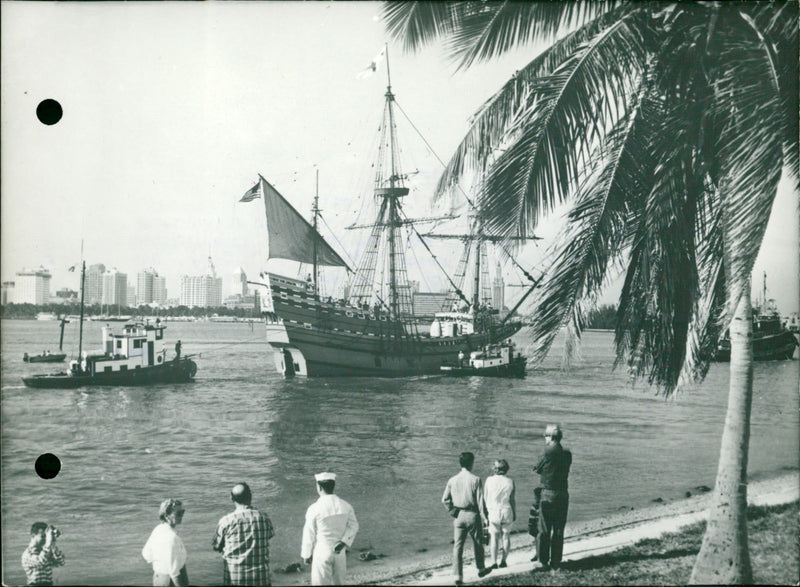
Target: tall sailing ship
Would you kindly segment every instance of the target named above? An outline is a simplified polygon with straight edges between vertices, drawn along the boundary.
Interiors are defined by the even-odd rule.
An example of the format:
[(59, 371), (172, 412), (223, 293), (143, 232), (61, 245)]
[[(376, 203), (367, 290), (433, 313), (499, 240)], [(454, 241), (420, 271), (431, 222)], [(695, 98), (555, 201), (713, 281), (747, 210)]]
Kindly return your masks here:
[[(426, 323), (413, 314), (411, 285), (408, 278), (404, 249), (408, 229), (416, 234), (428, 250), (422, 235), (414, 228), (415, 220), (407, 217), (403, 210), (403, 201), (410, 192), (399, 162), (395, 120), (395, 102), (387, 62), (387, 85), (373, 192), (377, 214), (373, 223), (352, 228), (368, 228), (370, 232), (363, 255), (349, 282), (345, 299), (336, 300), (319, 295), (319, 266), (341, 267), (351, 271), (346, 262), (318, 232), (318, 189), (314, 202), (312, 223), (307, 221), (263, 176), (243, 197), (242, 202), (263, 197), (267, 223), (269, 258), (287, 259), (311, 265), (314, 271), (304, 280), (268, 272), (263, 274), (266, 290), (261, 297), (268, 341), (273, 350), (276, 368), (286, 376), (369, 376), (392, 377), (439, 373), (442, 365), (451, 364), (461, 351), (465, 353), (507, 340), (521, 328), (521, 322), (511, 318), (518, 305), (504, 316), (489, 303), (486, 295), (489, 285), (486, 257), (486, 242), (492, 238), (483, 234), (476, 218), (469, 235), (442, 235), (465, 241), (464, 253), (457, 267), (455, 280), (449, 277), (450, 291), (441, 311)], [(468, 264), (473, 267), (473, 290), (471, 298), (462, 292)]]

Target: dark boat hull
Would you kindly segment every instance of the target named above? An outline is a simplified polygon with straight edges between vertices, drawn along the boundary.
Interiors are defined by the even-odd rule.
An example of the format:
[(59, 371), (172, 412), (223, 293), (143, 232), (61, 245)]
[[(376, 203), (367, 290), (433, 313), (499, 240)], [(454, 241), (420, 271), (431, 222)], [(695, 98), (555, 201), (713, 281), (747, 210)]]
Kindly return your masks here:
[(440, 369), (443, 375), (458, 377), (483, 376), (489, 377), (524, 378), (526, 373), (526, 357), (521, 357), (513, 360), (510, 364), (498, 365), (487, 367), (460, 367), (442, 366)]
[(163, 383), (183, 383), (192, 381), (197, 369), (196, 364), (189, 359), (183, 359), (179, 361), (172, 361), (159, 365), (126, 371), (106, 372), (73, 375), (66, 373), (39, 375), (23, 378), (23, 382), (27, 387), (44, 389), (70, 389), (85, 386), (132, 386), (149, 385)]
[[(782, 360), (791, 360), (798, 345), (798, 341), (792, 333), (786, 331), (772, 335), (757, 336), (753, 338), (753, 359), (757, 361)], [(720, 343), (715, 360), (722, 362), (729, 362), (731, 353), (730, 340), (726, 339)]]
[(23, 357), (23, 361), (29, 363), (43, 363), (58, 362), (62, 362), (66, 359), (66, 354), (51, 354), (49, 355), (37, 355), (33, 356)]
[(267, 339), (276, 352), (276, 367), (289, 377), (296, 374), (312, 377), (329, 376), (354, 376), (399, 377), (439, 373), (441, 366), (452, 362), (452, 357), (462, 351), (466, 354), (490, 344), (501, 342), (513, 336), (522, 327), (520, 322), (509, 322), (480, 329), (475, 333), (448, 337), (432, 338), (426, 334), (415, 334), (407, 332), (404, 325), (368, 311), (322, 302), (314, 298), (313, 289), (300, 281), (269, 274), (274, 311), (280, 321), (267, 319)]

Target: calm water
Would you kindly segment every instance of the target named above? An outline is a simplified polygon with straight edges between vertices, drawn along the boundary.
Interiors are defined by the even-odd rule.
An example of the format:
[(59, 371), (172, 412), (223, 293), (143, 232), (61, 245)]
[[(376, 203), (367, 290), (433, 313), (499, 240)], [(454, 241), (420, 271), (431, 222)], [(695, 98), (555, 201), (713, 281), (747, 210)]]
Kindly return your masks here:
[[(219, 583), (222, 563), (209, 547), (217, 519), (231, 509), (228, 490), (239, 479), (251, 483), (256, 506), (267, 510), (278, 530), (271, 544), (273, 570), (298, 560), (304, 509), (316, 498), (312, 474), (326, 469), (338, 473), (337, 492), (354, 505), (361, 527), (355, 546), (398, 558), (426, 548), (431, 552), (449, 549), (450, 519), (439, 502), (446, 478), (458, 471), (457, 454), (464, 449), (477, 453), (475, 472), (485, 477), (495, 457), (507, 458), (525, 512), (536, 480), (529, 468), (542, 449), (542, 430), (548, 421), (563, 423), (566, 446), (573, 450), (570, 520), (585, 519), (612, 512), (624, 505), (641, 507), (655, 497), (677, 499), (697, 484), (713, 485), (727, 393), (727, 365), (713, 365), (706, 382), (668, 402), (647, 389), (629, 387), (624, 371), (612, 372), (611, 333), (585, 333), (582, 360), (565, 373), (559, 369), (560, 348), (555, 348), (546, 364), (523, 380), (416, 378), (401, 380), (368, 379), (282, 380), (268, 359), (262, 324), (170, 323), (166, 333), (170, 355), (174, 341), (182, 338), (184, 354), (201, 353), (197, 382), (187, 385), (35, 391), (22, 387), (22, 374), (55, 370), (52, 365), (26, 365), (21, 354), (56, 348), (59, 328), (56, 322), (2, 321), (2, 495), (3, 583), (25, 583), (19, 558), (27, 543), (30, 523), (41, 518), (62, 527), (59, 543), (69, 562), (55, 575), (60, 584), (147, 584), (152, 574), (139, 552), (157, 521), (158, 504), (166, 497), (181, 497), (188, 508), (180, 529), (189, 553), (188, 569), (193, 584)], [(798, 385), (800, 362), (756, 363), (750, 463), (750, 475), (798, 466)], [(41, 481), (33, 470), (35, 458), (46, 451), (57, 454), (64, 464), (59, 477)], [(100, 324), (86, 323), (84, 348), (99, 347)], [(65, 349), (76, 350), (77, 323), (67, 326)], [(366, 564), (351, 556), (350, 566)]]

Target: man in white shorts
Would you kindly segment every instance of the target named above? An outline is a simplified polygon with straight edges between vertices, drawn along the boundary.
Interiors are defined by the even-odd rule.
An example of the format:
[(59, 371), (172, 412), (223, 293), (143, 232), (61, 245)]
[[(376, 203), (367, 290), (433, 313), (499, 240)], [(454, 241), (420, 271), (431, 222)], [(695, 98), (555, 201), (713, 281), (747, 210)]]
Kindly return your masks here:
[[(494, 562), (492, 569), (503, 568), (507, 566), (507, 559), (510, 549), (510, 529), (516, 518), (515, 495), (515, 482), (507, 476), (509, 465), (505, 458), (494, 461), (494, 474), (487, 478), (484, 485), (484, 499), (488, 513), (491, 557)], [(502, 559), (497, 557), (502, 549)]]

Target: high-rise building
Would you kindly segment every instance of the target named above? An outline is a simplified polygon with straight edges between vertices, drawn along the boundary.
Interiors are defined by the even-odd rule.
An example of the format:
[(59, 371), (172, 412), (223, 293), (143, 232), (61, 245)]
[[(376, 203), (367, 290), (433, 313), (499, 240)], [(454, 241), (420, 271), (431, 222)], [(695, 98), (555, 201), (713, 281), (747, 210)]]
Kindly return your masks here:
[(153, 268), (141, 270), (137, 275), (137, 279), (136, 292), (137, 292), (136, 301), (137, 305), (141, 305), (151, 303), (153, 300), (153, 279), (157, 274)]
[(126, 305), (128, 307), (136, 307), (136, 288), (131, 284), (127, 284), (127, 288)]
[(492, 301), (493, 307), (500, 310), (504, 308), (505, 302), (504, 298), (505, 292), (505, 284), (502, 275), (500, 263), (497, 263), (496, 270), (496, 275), (493, 281), (492, 292)]
[(41, 268), (29, 271), (23, 270), (16, 273), (14, 284), (14, 303), (27, 303), (40, 305), (49, 303), (50, 297), (50, 287), (51, 275), (47, 269)]
[(249, 293), (246, 274), (243, 268), (239, 267), (234, 271), (232, 284), (230, 290), (230, 295), (236, 295), (247, 296)]
[(155, 269), (151, 267), (140, 271), (137, 275), (136, 300), (136, 305), (151, 304), (164, 304), (167, 299), (166, 281), (165, 277), (160, 276)]
[(127, 274), (119, 272), (115, 267), (106, 271), (103, 275), (103, 286), (101, 303), (109, 305), (123, 305), (127, 304)]
[(190, 307), (218, 307), (222, 305), (222, 279), (208, 275), (202, 276), (183, 276), (181, 279), (181, 287), (180, 304)]
[(152, 302), (162, 305), (166, 303), (167, 297), (166, 278), (162, 276), (155, 276), (153, 279), (153, 298)]
[(89, 305), (103, 302), (103, 276), (106, 272), (106, 268), (104, 264), (94, 264), (86, 268), (84, 283), (84, 302)]
[(11, 303), (14, 303), (14, 281), (7, 281), (2, 283), (2, 299), (0, 303), (4, 305)]

